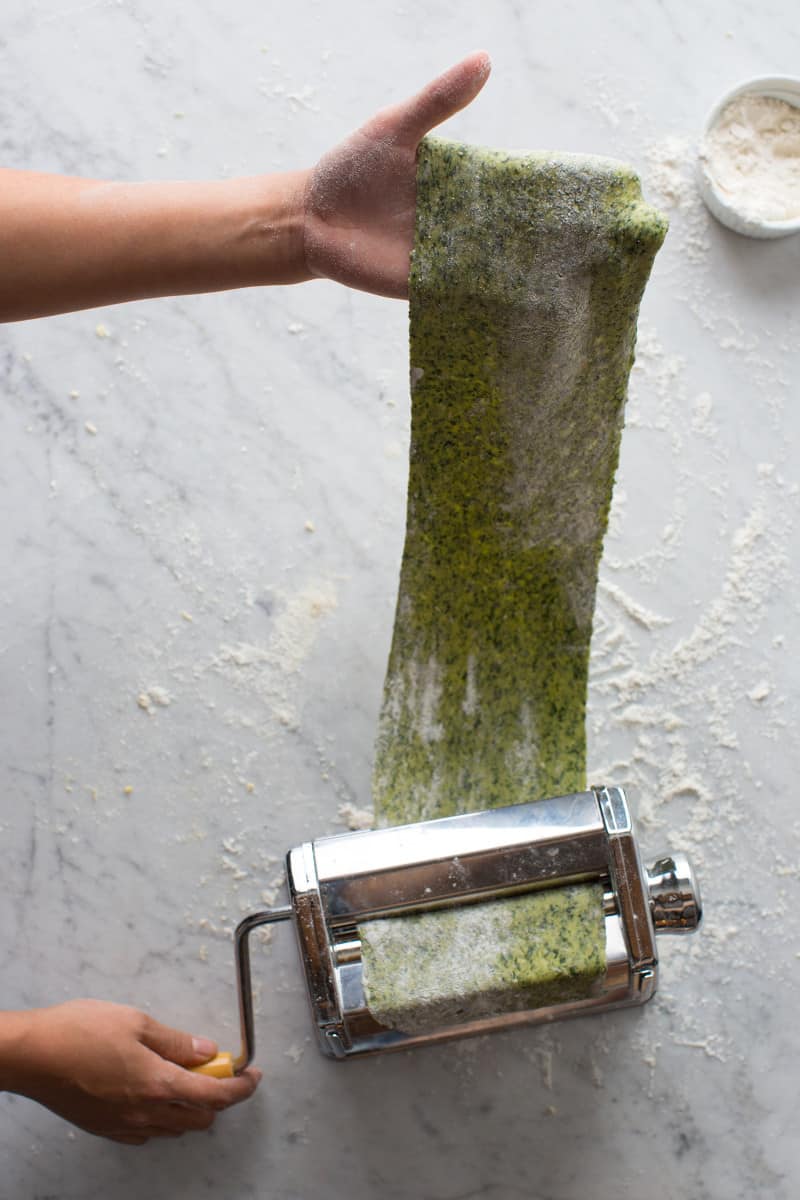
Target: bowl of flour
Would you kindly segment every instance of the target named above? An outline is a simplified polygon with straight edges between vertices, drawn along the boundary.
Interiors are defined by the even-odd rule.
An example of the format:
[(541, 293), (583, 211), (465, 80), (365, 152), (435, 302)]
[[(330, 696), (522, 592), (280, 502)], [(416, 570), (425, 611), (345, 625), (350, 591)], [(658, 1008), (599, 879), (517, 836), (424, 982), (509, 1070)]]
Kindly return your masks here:
[(707, 207), (720, 222), (738, 233), (761, 238), (774, 238), (800, 232), (800, 79), (789, 77), (769, 77), (746, 81), (728, 93), (715, 105), (706, 123), (698, 164), (698, 184)]

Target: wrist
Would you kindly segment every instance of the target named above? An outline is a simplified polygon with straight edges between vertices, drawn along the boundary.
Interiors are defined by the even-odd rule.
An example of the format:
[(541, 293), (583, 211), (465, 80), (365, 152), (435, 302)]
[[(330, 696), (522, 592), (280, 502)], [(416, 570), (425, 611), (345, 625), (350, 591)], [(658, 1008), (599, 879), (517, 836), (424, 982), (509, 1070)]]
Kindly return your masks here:
[(30, 1056), (30, 1047), (36, 1016), (36, 1011), (0, 1011), (0, 1092), (6, 1091), (25, 1094), (26, 1067)]
[(238, 263), (239, 286), (251, 286), (305, 282), (313, 278), (306, 261), (305, 242), (305, 217), (311, 171), (297, 171), (268, 176), (230, 180), (231, 193), (235, 215), (234, 256)]

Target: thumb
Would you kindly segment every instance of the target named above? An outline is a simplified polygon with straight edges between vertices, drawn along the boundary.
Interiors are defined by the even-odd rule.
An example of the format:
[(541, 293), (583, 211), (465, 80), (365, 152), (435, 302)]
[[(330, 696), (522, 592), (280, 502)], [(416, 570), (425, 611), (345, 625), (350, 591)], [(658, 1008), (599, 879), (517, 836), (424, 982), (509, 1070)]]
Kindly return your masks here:
[(485, 51), (478, 51), (469, 56), (429, 83), (417, 94), (405, 101), (381, 111), (367, 123), (362, 132), (379, 140), (389, 139), (410, 145), (413, 150), (428, 131), (440, 124), (468, 105), (482, 89), (491, 71), (491, 59)]
[(165, 1059), (182, 1066), (193, 1067), (205, 1062), (216, 1054), (217, 1046), (215, 1042), (202, 1037), (196, 1037), (188, 1033), (164, 1025), (152, 1018), (148, 1017), (140, 1037), (141, 1043)]

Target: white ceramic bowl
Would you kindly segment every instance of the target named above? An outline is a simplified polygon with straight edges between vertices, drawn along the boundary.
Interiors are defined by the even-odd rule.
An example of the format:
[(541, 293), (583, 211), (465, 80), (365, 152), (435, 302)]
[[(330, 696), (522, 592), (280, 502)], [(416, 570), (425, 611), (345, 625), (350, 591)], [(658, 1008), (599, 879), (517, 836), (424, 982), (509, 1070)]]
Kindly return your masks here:
[[(703, 200), (710, 211), (721, 223), (738, 233), (757, 238), (776, 238), (800, 232), (800, 217), (781, 221), (771, 221), (755, 219), (736, 208), (729, 199), (721, 194), (704, 160), (702, 149), (698, 162), (698, 184)], [(784, 76), (757, 78), (745, 81), (724, 95), (713, 108), (706, 121), (703, 133), (704, 140), (727, 105), (741, 95), (749, 93), (780, 99), (800, 108), (800, 78)]]

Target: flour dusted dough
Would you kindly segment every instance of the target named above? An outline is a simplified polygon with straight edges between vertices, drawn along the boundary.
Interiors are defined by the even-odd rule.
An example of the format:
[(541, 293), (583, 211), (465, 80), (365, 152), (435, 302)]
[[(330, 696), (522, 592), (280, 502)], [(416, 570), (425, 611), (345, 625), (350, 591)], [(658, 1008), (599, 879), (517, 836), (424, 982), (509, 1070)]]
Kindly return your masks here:
[[(393, 639), (378, 733), (373, 785), (376, 819), (385, 825), (509, 804), (585, 788), (585, 711), (589, 648), (597, 572), (615, 472), (639, 301), (667, 224), (641, 197), (638, 180), (628, 168), (611, 160), (567, 155), (511, 155), (428, 138), (420, 148), (416, 233), (411, 275), (410, 338), (412, 417), (407, 527)], [(366, 996), (370, 1011), (384, 1024), (408, 1031), (559, 998), (586, 996), (605, 967), (601, 890), (585, 884), (445, 913), (382, 920), (361, 926)]]

